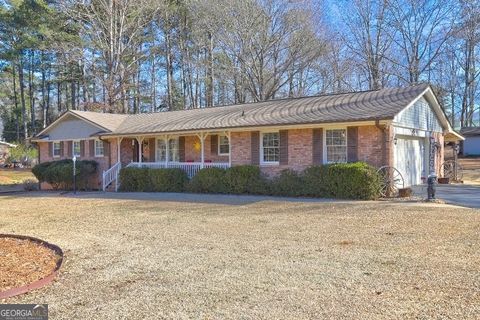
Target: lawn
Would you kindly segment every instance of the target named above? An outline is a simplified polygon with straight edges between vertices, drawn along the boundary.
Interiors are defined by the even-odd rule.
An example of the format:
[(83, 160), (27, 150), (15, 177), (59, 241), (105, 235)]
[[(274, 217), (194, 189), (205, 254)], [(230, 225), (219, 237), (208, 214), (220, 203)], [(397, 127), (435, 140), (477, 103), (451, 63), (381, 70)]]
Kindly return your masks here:
[(4, 168), (0, 169), (0, 189), (2, 185), (3, 186), (8, 185), (22, 184), (25, 180), (30, 179), (36, 180), (35, 177), (30, 170), (31, 169), (9, 169)]
[(319, 319), (326, 318), (365, 319), (420, 318), (480, 318), (480, 211), (446, 206), (422, 206), (383, 202), (330, 203), (310, 202), (260, 201), (243, 204), (222, 204), (113, 199), (92, 199), (36, 194), (36, 196), (0, 196), (0, 232), (31, 235), (59, 245), (65, 252), (65, 261), (57, 281), (50, 286), (28, 294), (2, 301), (8, 303), (48, 303), (52, 318), (112, 319), (117, 318), (140, 319), (180, 318), (207, 319)]

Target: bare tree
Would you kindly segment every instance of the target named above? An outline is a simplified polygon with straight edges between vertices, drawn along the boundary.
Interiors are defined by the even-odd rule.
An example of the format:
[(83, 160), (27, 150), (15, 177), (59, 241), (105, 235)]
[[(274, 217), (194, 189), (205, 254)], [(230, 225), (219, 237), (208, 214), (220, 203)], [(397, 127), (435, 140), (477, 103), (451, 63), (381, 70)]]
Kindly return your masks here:
[(393, 40), (394, 32), (390, 26), (390, 10), (388, 0), (353, 0), (347, 10), (341, 10), (344, 12), (343, 19), (347, 28), (345, 34), (345, 42), (349, 48), (355, 55), (359, 64), (362, 66), (367, 76), (369, 89), (377, 90), (381, 88), (385, 85), (386, 71), (386, 57)]

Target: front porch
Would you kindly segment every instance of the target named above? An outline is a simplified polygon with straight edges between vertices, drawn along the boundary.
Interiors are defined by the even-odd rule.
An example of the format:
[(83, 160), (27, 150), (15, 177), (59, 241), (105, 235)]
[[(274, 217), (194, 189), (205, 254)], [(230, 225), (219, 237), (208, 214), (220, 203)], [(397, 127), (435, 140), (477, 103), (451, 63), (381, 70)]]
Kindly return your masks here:
[(169, 163), (161, 162), (131, 162), (125, 167), (150, 168), (156, 169), (165, 168), (178, 168), (184, 170), (189, 178), (191, 178), (200, 170), (204, 168), (208, 168), (215, 167), (219, 168), (226, 169), (230, 167), (230, 163), (216, 162), (203, 162), (205, 163), (197, 162), (167, 162)]
[(166, 135), (150, 136), (120, 137), (110, 140), (110, 144), (112, 148), (112, 158), (115, 159), (115, 152), (116, 154), (116, 163), (110, 168), (103, 172), (103, 190), (105, 191), (109, 185), (115, 183), (115, 190), (118, 190), (119, 183), (118, 178), (121, 167), (154, 168), (179, 168), (185, 171), (190, 179), (200, 170), (204, 168), (216, 167), (225, 169), (231, 167), (231, 159), (230, 132), (201, 132), (201, 133), (186, 135)]

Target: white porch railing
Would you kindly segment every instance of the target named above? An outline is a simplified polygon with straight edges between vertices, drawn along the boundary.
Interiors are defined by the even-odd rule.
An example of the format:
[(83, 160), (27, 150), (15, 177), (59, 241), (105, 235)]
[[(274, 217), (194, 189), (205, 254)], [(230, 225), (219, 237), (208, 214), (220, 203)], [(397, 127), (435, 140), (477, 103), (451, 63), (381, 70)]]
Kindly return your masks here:
[[(132, 162), (127, 165), (127, 167), (150, 168), (179, 168), (185, 171), (190, 179), (202, 168), (202, 162), (167, 162), (169, 163), (161, 162)], [(214, 167), (226, 169), (230, 167), (229, 163), (203, 162), (203, 168), (209, 168)]]
[(115, 181), (115, 191), (118, 191), (119, 183), (119, 174), (121, 167), (121, 162), (117, 162), (117, 163), (107, 170), (103, 172), (103, 178), (102, 180), (103, 186), (102, 188), (104, 192), (108, 186), (114, 181)]

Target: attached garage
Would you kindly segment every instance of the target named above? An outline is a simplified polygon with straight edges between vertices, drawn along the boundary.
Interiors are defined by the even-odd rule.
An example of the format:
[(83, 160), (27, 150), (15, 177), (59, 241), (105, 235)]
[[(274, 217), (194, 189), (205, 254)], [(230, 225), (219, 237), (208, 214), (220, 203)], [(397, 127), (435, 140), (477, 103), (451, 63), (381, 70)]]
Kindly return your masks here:
[(443, 113), (439, 107), (433, 94), (426, 92), (403, 110), (395, 117), (392, 123), (393, 127), (393, 166), (400, 172), (403, 177), (405, 187), (416, 185), (424, 182), (422, 178), (427, 177), (431, 172), (441, 176), (440, 167), (443, 162), (444, 136), (444, 131), (449, 131), (449, 126)]
[(426, 156), (426, 139), (421, 137), (397, 135), (394, 146), (394, 165), (396, 169), (400, 171), (404, 179), (405, 186), (409, 186), (423, 183), (421, 178), (426, 176), (427, 159)]

